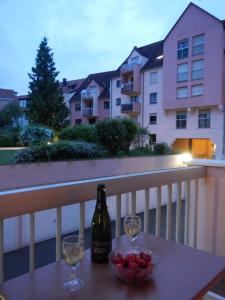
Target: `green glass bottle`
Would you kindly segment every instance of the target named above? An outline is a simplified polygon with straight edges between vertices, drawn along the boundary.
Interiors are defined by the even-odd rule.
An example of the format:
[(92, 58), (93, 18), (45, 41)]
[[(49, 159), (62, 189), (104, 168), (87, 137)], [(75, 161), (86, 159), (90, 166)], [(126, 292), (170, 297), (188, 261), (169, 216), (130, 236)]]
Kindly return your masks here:
[(99, 263), (104, 263), (108, 262), (108, 255), (112, 248), (112, 239), (111, 226), (111, 222), (106, 203), (106, 190), (104, 184), (99, 184), (97, 187), (97, 200), (95, 210), (92, 221), (92, 230), (91, 251), (91, 255), (92, 261)]

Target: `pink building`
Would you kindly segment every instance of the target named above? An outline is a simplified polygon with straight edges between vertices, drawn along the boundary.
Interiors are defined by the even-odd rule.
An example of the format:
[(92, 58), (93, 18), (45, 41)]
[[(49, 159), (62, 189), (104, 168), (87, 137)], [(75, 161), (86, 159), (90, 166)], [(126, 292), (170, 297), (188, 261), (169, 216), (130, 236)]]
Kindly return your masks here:
[(14, 90), (8, 89), (4, 89), (0, 88), (0, 110), (2, 110), (5, 106), (6, 105), (14, 101), (16, 101), (16, 94), (17, 94)]

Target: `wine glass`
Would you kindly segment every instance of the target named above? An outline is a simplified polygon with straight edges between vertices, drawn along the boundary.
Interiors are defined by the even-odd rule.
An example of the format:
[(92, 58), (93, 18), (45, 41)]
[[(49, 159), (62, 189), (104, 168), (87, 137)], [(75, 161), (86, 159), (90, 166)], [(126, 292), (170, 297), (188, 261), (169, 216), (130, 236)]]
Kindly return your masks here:
[(72, 235), (64, 238), (62, 244), (62, 250), (65, 263), (70, 267), (71, 267), (71, 273), (68, 281), (66, 281), (63, 285), (64, 289), (68, 291), (75, 291), (79, 289), (84, 285), (83, 280), (80, 279), (78, 271), (79, 271), (79, 266), (84, 256), (84, 238), (78, 235)]
[(137, 239), (137, 237), (141, 230), (141, 218), (139, 216), (135, 215), (129, 215), (125, 216), (123, 224), (124, 226), (124, 231), (129, 238), (131, 242), (131, 243)]

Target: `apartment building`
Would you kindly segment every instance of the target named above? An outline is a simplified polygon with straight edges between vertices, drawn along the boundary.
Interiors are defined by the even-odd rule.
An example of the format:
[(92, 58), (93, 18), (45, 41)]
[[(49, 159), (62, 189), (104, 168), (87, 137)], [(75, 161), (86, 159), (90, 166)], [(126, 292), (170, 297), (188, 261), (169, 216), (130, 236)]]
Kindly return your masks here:
[(149, 129), (151, 142), (165, 142), (172, 146), (175, 151), (190, 151), (197, 157), (222, 157), (224, 152), (224, 86), (225, 80), (224, 73), (225, 67), (224, 60), (225, 38), (225, 22), (218, 19), (194, 4), (190, 3), (164, 40), (139, 48), (135, 47), (123, 64), (119, 67), (120, 73), (111, 80), (111, 118), (117, 117), (128, 116), (133, 119), (143, 127)]
[(14, 90), (8, 89), (6, 89), (0, 88), (0, 110), (1, 110), (8, 104), (16, 100), (16, 96), (17, 94)]

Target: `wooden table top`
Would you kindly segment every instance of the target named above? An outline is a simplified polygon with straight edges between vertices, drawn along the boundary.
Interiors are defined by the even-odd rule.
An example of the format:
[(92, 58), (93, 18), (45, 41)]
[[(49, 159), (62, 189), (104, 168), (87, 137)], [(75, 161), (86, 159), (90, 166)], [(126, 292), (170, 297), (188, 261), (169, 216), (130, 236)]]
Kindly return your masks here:
[[(160, 261), (152, 275), (152, 279), (144, 285), (134, 286), (124, 283), (116, 279), (110, 268), (109, 264), (102, 265), (90, 262), (90, 250), (85, 251), (85, 258), (80, 267), (81, 271), (81, 276), (84, 281), (84, 287), (81, 289), (72, 293), (64, 291), (62, 287), (63, 282), (68, 279), (69, 273), (69, 268), (65, 265), (63, 261), (57, 262), (38, 269), (34, 271), (5, 282), (0, 287), (0, 292), (4, 295), (7, 300), (62, 300), (66, 299), (87, 300), (126, 300), (124, 299), (135, 300), (145, 299), (154, 300), (193, 300), (201, 299), (204, 294), (219, 280), (225, 275), (225, 258), (220, 257), (156, 237), (141, 233), (138, 238), (137, 244), (149, 248), (160, 256)], [(124, 236), (113, 241), (113, 248), (128, 244), (127, 238)]]

